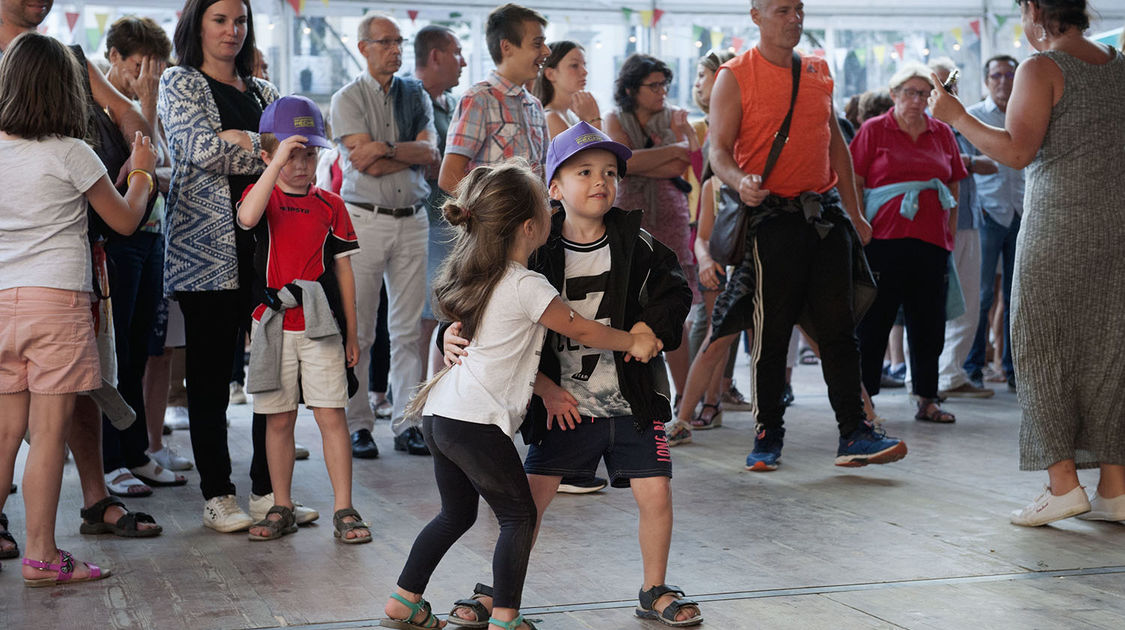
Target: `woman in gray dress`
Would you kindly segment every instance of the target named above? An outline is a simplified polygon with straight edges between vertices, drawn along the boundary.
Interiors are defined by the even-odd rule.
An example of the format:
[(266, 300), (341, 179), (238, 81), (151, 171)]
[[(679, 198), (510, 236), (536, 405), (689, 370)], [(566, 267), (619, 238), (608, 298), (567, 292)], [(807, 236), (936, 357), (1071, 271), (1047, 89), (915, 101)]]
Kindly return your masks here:
[[(1125, 234), (1119, 198), (1112, 193), (1125, 179), (1125, 57), (1112, 49), (1082, 36), (1089, 23), (1085, 0), (1020, 0), (1022, 20), (1029, 44), (1038, 52), (1018, 67), (1004, 129), (991, 128), (965, 113), (960, 103), (941, 89), (934, 90), (930, 105), (936, 117), (951, 124), (985, 154), (1013, 168), (1027, 168), (1024, 222), (1017, 242), (1012, 311), (1012, 339), (1023, 416), (1020, 437), (1020, 469), (1047, 470), (1050, 483), (1034, 502), (1010, 515), (1014, 525), (1036, 526), (1077, 515), (1094, 520), (1125, 520), (1125, 422), (1120, 411), (1125, 405), (1125, 364), (1119, 356), (1125, 337), (1125, 260), (1120, 253)], [(1078, 479), (1077, 468), (1101, 467), (1097, 490), (1088, 498)]]

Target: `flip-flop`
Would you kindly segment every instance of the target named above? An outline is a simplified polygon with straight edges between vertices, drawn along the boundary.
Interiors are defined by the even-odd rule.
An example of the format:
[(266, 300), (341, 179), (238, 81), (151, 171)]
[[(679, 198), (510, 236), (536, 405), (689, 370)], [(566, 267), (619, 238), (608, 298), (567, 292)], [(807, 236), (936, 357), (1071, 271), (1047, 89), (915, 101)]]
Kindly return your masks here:
[(158, 487), (179, 486), (187, 484), (187, 478), (162, 467), (150, 458), (146, 464), (129, 469), (134, 476), (151, 486)]
[[(149, 496), (153, 493), (153, 489), (137, 478), (126, 468), (122, 467), (108, 473), (104, 475), (107, 489), (111, 495), (126, 497), (145, 497)], [(128, 476), (127, 478), (116, 481), (124, 476)]]

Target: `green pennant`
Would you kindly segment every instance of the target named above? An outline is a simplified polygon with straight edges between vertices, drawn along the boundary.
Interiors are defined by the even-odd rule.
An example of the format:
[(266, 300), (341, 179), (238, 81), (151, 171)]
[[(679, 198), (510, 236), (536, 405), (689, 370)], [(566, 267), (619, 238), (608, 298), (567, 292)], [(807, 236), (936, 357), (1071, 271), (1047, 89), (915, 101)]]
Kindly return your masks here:
[(462, 14), (459, 12), (451, 12), (448, 16), (452, 19), (462, 18)]
[(941, 33), (939, 33), (934, 35), (932, 39), (933, 45), (932, 47), (935, 51), (944, 48), (944, 35)]
[(1007, 16), (996, 15), (996, 21), (998, 29), (1002, 29), (1008, 18)]
[(629, 22), (634, 11), (630, 8), (622, 7), (621, 11), (625, 21)]
[(862, 49), (858, 49), (854, 51), (858, 60), (860, 61), (861, 65), (866, 65), (867, 49), (866, 48)]
[(692, 35), (693, 41), (700, 41), (705, 31), (703, 27), (696, 25), (692, 25)]
[(86, 29), (87, 43), (86, 50), (92, 53), (97, 49), (103, 34), (97, 27), (89, 27)]

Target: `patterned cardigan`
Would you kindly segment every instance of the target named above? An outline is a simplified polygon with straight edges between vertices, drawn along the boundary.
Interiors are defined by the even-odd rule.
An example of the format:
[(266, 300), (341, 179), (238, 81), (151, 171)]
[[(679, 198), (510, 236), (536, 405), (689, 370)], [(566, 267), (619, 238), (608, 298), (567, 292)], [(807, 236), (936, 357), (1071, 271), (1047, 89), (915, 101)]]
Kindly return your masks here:
[[(220, 115), (205, 77), (198, 69), (187, 67), (170, 67), (163, 74), (159, 85), (158, 114), (164, 128), (173, 163), (173, 170), (166, 207), (166, 254), (164, 274), (166, 292), (235, 289), (239, 287), (234, 223), (228, 175), (258, 175), (265, 169), (259, 155), (260, 141), (258, 132), (247, 132), (254, 144), (252, 153), (222, 140), (217, 135), (221, 130)], [(255, 78), (254, 82), (267, 104), (279, 98), (279, 92), (271, 83)]]

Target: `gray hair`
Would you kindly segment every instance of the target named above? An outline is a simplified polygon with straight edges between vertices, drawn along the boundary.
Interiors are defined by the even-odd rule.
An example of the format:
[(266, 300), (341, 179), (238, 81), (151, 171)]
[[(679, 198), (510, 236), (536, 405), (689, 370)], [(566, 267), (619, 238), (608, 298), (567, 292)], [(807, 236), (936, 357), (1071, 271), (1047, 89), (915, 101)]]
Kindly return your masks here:
[(357, 40), (367, 40), (370, 35), (370, 27), (373, 22), (377, 20), (384, 20), (389, 22), (397, 27), (398, 24), (394, 17), (387, 13), (378, 11), (373, 11), (364, 15), (359, 24), (357, 30)]
[(921, 79), (934, 88), (933, 81), (930, 75), (931, 73), (929, 68), (917, 62), (909, 62), (900, 67), (891, 78), (889, 82), (889, 86), (891, 90), (896, 90), (909, 80), (915, 78)]
[(927, 64), (929, 68), (935, 71), (939, 71), (943, 70), (950, 73), (958, 69), (956, 64), (951, 58), (944, 56), (932, 60)]

